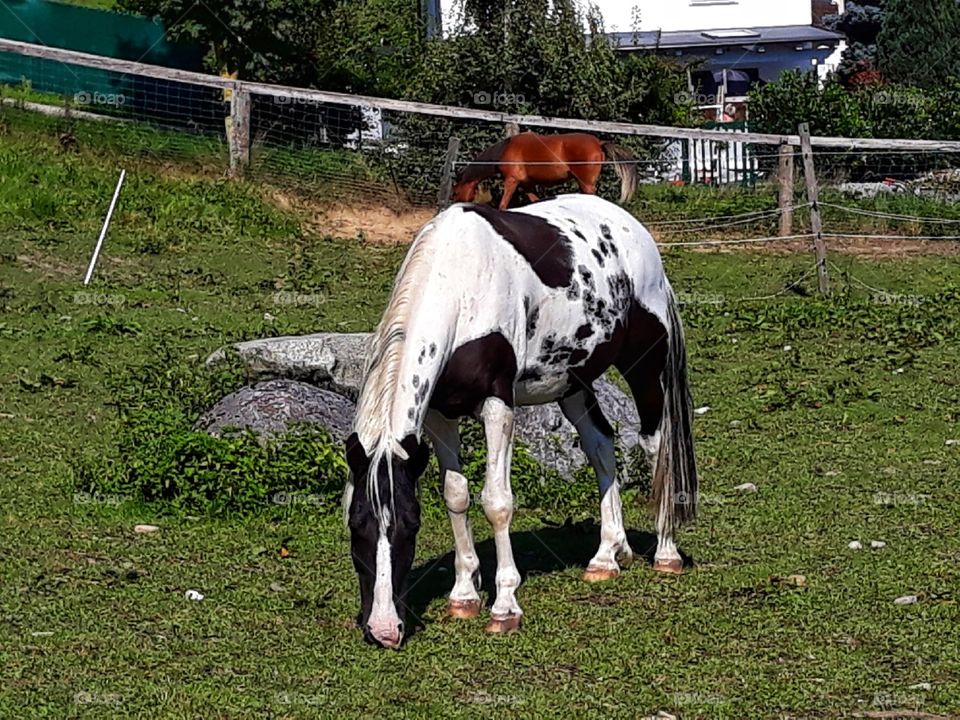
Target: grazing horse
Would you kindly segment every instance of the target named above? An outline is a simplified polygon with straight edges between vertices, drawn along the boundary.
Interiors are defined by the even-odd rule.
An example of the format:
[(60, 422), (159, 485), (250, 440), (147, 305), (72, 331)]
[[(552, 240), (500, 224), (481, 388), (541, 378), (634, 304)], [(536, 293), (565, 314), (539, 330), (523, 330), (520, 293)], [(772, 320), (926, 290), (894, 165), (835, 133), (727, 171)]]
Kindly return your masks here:
[(479, 183), (498, 174), (504, 176), (504, 191), (500, 206), (501, 211), (506, 209), (519, 186), (533, 203), (539, 200), (534, 193), (536, 186), (551, 187), (576, 179), (583, 193), (594, 195), (605, 158), (611, 160), (621, 183), (621, 203), (626, 202), (635, 192), (637, 181), (636, 158), (628, 149), (611, 142), (602, 142), (593, 135), (582, 133), (543, 135), (527, 132), (504, 140), (483, 151), (474, 163), (469, 164), (458, 174), (452, 195), (454, 202), (474, 202)]
[(599, 479), (601, 520), (600, 547), (584, 572), (588, 582), (613, 578), (633, 559), (622, 518), (613, 431), (596, 400), (591, 384), (610, 367), (616, 367), (629, 385), (639, 411), (641, 443), (653, 472), (653, 492), (658, 540), (654, 568), (678, 574), (684, 565), (674, 541), (674, 529), (696, 515), (697, 481), (684, 338), (676, 301), (651, 234), (624, 209), (597, 197), (569, 194), (515, 211), (502, 212), (486, 206), (456, 204), (440, 214), (419, 231), (398, 274), (388, 306), (372, 338), (352, 435), (345, 442), (350, 474), (344, 504), (361, 596), (360, 624), (368, 641), (395, 648), (403, 639), (404, 583), (412, 567), (420, 515), (416, 484), (429, 459), (424, 430), (436, 451), (455, 545), (455, 583), (449, 599), (449, 612), (456, 617), (475, 617), (480, 613), (479, 562), (467, 517), (470, 495), (459, 461), (459, 418), (479, 414), (487, 442), (485, 483), (481, 497), (484, 513), (493, 527), (497, 559), (496, 594), (487, 631), (504, 632), (518, 628), (522, 612), (515, 595), (521, 579), (513, 558), (509, 531), (513, 510), (510, 474), (516, 406), (556, 402), (579, 433), (583, 449)]

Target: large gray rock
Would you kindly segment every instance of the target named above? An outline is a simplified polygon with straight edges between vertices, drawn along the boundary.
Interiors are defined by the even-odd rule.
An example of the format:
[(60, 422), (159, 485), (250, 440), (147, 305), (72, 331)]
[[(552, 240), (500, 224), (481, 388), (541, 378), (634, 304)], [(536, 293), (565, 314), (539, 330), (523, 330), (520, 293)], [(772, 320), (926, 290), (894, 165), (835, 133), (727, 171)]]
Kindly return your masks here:
[(282, 379), (277, 379), (244, 387), (226, 396), (197, 420), (193, 429), (204, 431), (218, 438), (234, 429), (251, 430), (262, 436), (268, 437), (282, 434), (292, 429), (295, 424), (305, 423), (322, 427), (328, 430), (334, 439), (342, 442), (350, 434), (356, 407), (352, 401), (334, 392), (322, 389), (306, 383)]
[[(573, 471), (588, 462), (580, 447), (576, 429), (566, 420), (556, 402), (545, 405), (519, 408), (516, 414), (515, 437), (525, 444), (530, 452), (542, 465), (556, 469), (562, 476), (569, 477)], [(609, 380), (602, 378), (593, 383), (600, 406), (609, 422), (617, 431), (618, 442), (624, 450), (630, 451), (639, 443), (639, 418), (632, 398)]]
[(227, 362), (233, 352), (250, 377), (257, 379), (283, 378), (302, 381), (333, 390), (352, 398), (356, 397), (363, 378), (364, 365), (370, 333), (339, 334), (334, 332), (308, 335), (270, 338), (239, 343), (227, 349), (222, 348), (210, 355), (206, 362), (208, 366), (214, 366)]
[[(349, 434), (355, 407), (345, 396), (355, 400), (360, 387), (369, 334), (318, 334), (264, 339), (234, 345), (239, 360), (252, 377), (276, 379), (229, 395), (197, 422), (215, 429), (233, 425), (271, 433), (293, 422), (315, 422), (326, 427), (340, 440)], [(538, 461), (568, 477), (587, 460), (580, 449), (578, 435), (555, 403), (541, 406), (519, 408), (516, 420), (516, 436)], [(618, 441), (624, 450), (632, 450), (638, 443), (639, 419), (632, 398), (610, 381), (601, 378), (594, 385), (600, 405), (609, 422), (618, 430)], [(208, 357), (207, 365), (215, 365), (227, 360), (227, 352), (221, 350)], [(303, 383), (310, 383), (336, 392), (330, 393)]]

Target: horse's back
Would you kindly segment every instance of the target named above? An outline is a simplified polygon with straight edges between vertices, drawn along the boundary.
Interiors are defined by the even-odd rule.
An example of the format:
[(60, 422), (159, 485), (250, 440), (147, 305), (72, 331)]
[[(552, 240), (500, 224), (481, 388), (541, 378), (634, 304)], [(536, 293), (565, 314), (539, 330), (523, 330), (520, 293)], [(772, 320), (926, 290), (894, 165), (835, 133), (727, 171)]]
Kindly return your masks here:
[(587, 133), (572, 133), (545, 135), (528, 132), (515, 136), (507, 147), (504, 157), (528, 162), (565, 164), (569, 162), (596, 162), (603, 159), (602, 143), (594, 136)]
[[(567, 264), (569, 271), (567, 282), (561, 288), (526, 284), (527, 299), (525, 335), (516, 339), (519, 371), (517, 399), (521, 405), (553, 401), (569, 391), (572, 376), (587, 384), (604, 371), (619, 355), (629, 332), (649, 332), (651, 321), (667, 332), (670, 289), (655, 242), (639, 221), (621, 207), (595, 196), (571, 194), (511, 212), (537, 217), (554, 227), (561, 239), (553, 252)], [(552, 256), (551, 261), (556, 265), (561, 259)]]

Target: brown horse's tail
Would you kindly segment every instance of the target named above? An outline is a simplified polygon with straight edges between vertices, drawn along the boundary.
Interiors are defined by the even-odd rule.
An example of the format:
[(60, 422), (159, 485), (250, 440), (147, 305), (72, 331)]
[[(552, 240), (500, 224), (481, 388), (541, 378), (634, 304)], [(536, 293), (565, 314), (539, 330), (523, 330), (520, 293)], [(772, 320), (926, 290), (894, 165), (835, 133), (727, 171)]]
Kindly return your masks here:
[(612, 142), (605, 142), (602, 146), (607, 158), (614, 163), (614, 169), (621, 182), (621, 203), (625, 203), (634, 195), (638, 183), (637, 160), (636, 156), (627, 148)]

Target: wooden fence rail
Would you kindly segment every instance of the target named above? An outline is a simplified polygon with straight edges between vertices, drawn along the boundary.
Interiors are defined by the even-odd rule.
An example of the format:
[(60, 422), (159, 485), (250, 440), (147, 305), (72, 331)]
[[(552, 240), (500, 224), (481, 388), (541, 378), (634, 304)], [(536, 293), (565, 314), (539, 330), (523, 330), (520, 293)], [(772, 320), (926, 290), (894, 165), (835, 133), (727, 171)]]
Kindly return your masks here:
[[(372, 108), (465, 120), (475, 120), (532, 127), (582, 131), (603, 134), (650, 137), (668, 140), (704, 140), (728, 143), (734, 141), (728, 131), (670, 127), (652, 125), (524, 115), (323, 91), (244, 81), (84, 53), (0, 38), (0, 51), (132, 75), (136, 75), (240, 92), (306, 101)], [(812, 148), (836, 148), (848, 150), (903, 150), (960, 152), (960, 142), (953, 141), (827, 137), (814, 137), (810, 138)], [(801, 146), (800, 134), (782, 135), (747, 132), (736, 132), (735, 142), (756, 144)]]

